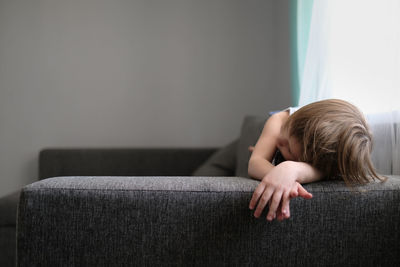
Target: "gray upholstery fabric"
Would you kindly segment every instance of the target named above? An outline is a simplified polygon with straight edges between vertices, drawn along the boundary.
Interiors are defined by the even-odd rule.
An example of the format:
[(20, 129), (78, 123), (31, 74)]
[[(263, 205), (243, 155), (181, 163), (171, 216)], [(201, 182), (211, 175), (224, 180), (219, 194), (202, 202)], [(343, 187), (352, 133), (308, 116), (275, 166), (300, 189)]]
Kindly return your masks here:
[(237, 149), (237, 161), (235, 175), (242, 177), (248, 177), (248, 163), (251, 154), (248, 149), (249, 146), (254, 146), (256, 143), (263, 129), (265, 123), (268, 117), (268, 116), (263, 117), (259, 116), (246, 116), (243, 121), (241, 129), (241, 132)]
[(400, 248), (398, 244), (400, 236), (400, 178), (391, 177), (385, 184), (373, 184), (365, 188), (367, 192), (351, 191), (340, 181), (327, 181), (304, 185), (314, 196), (312, 200), (295, 199), (291, 201), (291, 219), (283, 222), (255, 219), (247, 206), (258, 181), (235, 177), (61, 177), (40, 181), (24, 188), (21, 196), (18, 221), (18, 266), (394, 266), (400, 264)]
[(0, 266), (5, 267), (10, 267), (15, 266), (16, 248), (16, 230), (17, 208), (20, 195), (20, 191), (17, 191), (0, 198)]
[(39, 179), (61, 176), (72, 176), (76, 175), (85, 176), (101, 176), (105, 175), (112, 176), (162, 176), (175, 175), (188, 176), (215, 152), (217, 148), (144, 148), (110, 149), (72, 149), (55, 148), (51, 149), (46, 149), (40, 152), (39, 167)]
[(191, 174), (194, 176), (235, 176), (236, 160), (236, 155), (238, 143), (238, 140), (235, 140), (218, 150), (210, 156), (211, 157)]
[(0, 266), (5, 267), (10, 267), (15, 266), (16, 248), (16, 230), (17, 208), (20, 195), (20, 191), (17, 191), (0, 198)]
[(3, 267), (15, 267), (16, 257), (16, 228), (15, 224), (12, 226), (1, 226), (0, 229), (0, 252), (1, 250), (0, 259), (0, 266)]
[[(39, 159), (39, 176), (41, 179), (49, 177), (68, 175), (188, 175), (208, 158), (211, 154), (215, 152), (215, 148), (158, 148), (106, 149), (97, 148), (95, 149), (75, 149), (56, 148), (52, 149), (45, 149), (41, 151)], [(16, 218), (17, 206), (19, 199), (19, 192), (15, 192), (4, 197), (0, 198), (0, 267), (15, 266), (16, 242)]]
[(19, 190), (17, 191), (9, 194), (5, 196), (0, 198), (0, 227), (5, 226), (14, 226), (15, 228), (17, 213), (17, 206), (19, 199), (20, 195), (20, 191)]

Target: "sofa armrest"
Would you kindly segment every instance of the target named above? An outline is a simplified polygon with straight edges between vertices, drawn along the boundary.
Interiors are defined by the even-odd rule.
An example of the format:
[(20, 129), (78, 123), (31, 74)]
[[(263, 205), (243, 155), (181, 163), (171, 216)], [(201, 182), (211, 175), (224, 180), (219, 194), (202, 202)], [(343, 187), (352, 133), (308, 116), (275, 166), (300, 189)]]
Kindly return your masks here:
[(327, 181), (304, 185), (315, 196), (310, 200), (295, 198), (291, 202), (291, 218), (282, 222), (254, 218), (247, 206), (258, 181), (237, 177), (58, 177), (40, 181), (25, 187), (21, 194), (17, 228), (18, 266), (205, 266), (316, 266), (377, 266), (399, 266), (400, 254), (398, 243), (400, 239), (399, 223), (400, 219), (400, 179), (392, 177), (384, 184), (369, 185), (366, 192), (348, 190), (342, 182)]
[(143, 148), (121, 149), (103, 149), (99, 148), (87, 149), (78, 149), (54, 148), (52, 149), (45, 149), (40, 152), (39, 159), (39, 179), (42, 179), (59, 176), (159, 176), (188, 176), (212, 154), (217, 148)]

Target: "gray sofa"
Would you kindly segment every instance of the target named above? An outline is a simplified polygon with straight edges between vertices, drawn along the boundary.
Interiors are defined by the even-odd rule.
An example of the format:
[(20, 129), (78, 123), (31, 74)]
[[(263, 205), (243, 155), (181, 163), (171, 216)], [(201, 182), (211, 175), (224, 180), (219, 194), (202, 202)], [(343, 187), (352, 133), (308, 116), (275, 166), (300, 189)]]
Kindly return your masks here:
[(85, 177), (53, 177), (25, 187), (22, 192), (18, 222), (18, 266), (25, 266), (400, 266), (399, 236), (400, 196), (400, 179), (391, 177), (385, 185), (370, 185), (367, 192), (352, 192), (340, 182), (322, 182), (307, 185), (307, 189), (315, 195), (312, 200), (294, 199), (291, 203), (291, 219), (280, 222), (254, 218), (248, 208), (248, 204), (257, 182), (248, 178), (234, 177)]
[[(24, 187), (20, 197), (18, 216), (18, 266), (202, 266), (361, 266), (392, 266), (400, 264), (399, 228), (400, 216), (400, 177), (391, 175), (385, 184), (371, 184), (365, 187), (349, 189), (341, 181), (325, 181), (304, 185), (314, 196), (312, 200), (295, 199), (291, 201), (291, 218), (283, 222), (269, 222), (264, 219), (255, 219), (248, 208), (249, 200), (258, 182), (247, 177), (248, 145), (254, 145), (266, 118), (246, 117), (243, 123), (239, 139), (221, 148), (169, 149), (45, 149), (40, 153), (39, 178), (48, 178)], [(12, 240), (0, 241), (8, 245), (13, 253)]]
[[(90, 175), (95, 176), (99, 175), (118, 176), (144, 176), (191, 175), (193, 171), (215, 152), (216, 148), (197, 148), (191, 149), (187, 148), (155, 149), (135, 148), (133, 149), (45, 149), (40, 152), (39, 157), (39, 180), (59, 176), (81, 175), (85, 176)], [(16, 258), (16, 226), (17, 208), (20, 196), (20, 190), (0, 198), (0, 267), (15, 266)]]

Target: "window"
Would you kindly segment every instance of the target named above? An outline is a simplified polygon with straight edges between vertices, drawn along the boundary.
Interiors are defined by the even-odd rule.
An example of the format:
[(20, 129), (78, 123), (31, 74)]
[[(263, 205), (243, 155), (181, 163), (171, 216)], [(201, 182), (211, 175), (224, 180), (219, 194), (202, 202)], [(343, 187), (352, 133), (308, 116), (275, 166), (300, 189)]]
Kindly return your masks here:
[(300, 105), (326, 98), (339, 98), (347, 100), (357, 105), (366, 113), (373, 113), (400, 109), (400, 0), (385, 0), (381, 1), (371, 0), (347, 0), (324, 1), (318, 0), (313, 3), (308, 45), (300, 87)]

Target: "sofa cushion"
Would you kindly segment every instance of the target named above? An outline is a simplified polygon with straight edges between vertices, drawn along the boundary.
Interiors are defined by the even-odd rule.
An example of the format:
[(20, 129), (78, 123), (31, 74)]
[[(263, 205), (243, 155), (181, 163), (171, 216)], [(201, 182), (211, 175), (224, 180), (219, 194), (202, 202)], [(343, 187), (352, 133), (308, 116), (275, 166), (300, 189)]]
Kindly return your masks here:
[(192, 173), (193, 176), (235, 176), (236, 158), (236, 154), (238, 142), (238, 138), (227, 145), (218, 150), (205, 162)]
[(186, 148), (51, 148), (45, 149), (40, 152), (39, 163), (39, 179), (61, 176), (73, 176), (77, 175), (86, 176), (170, 176), (181, 175), (188, 176), (215, 152), (218, 148), (191, 148)]
[(242, 177), (248, 177), (248, 162), (250, 158), (251, 153), (248, 149), (249, 146), (254, 146), (256, 143), (263, 129), (265, 123), (268, 117), (266, 116), (255, 116), (249, 115), (244, 118), (242, 125), (241, 132), (236, 153), (236, 166), (235, 175)]
[(0, 198), (0, 226), (16, 226), (17, 208), (18, 204), (20, 195), (20, 191), (19, 190), (17, 191), (9, 194), (5, 196)]
[(16, 263), (16, 227), (15, 225), (13, 226), (0, 226), (0, 266), (5, 267), (13, 267), (17, 266)]

